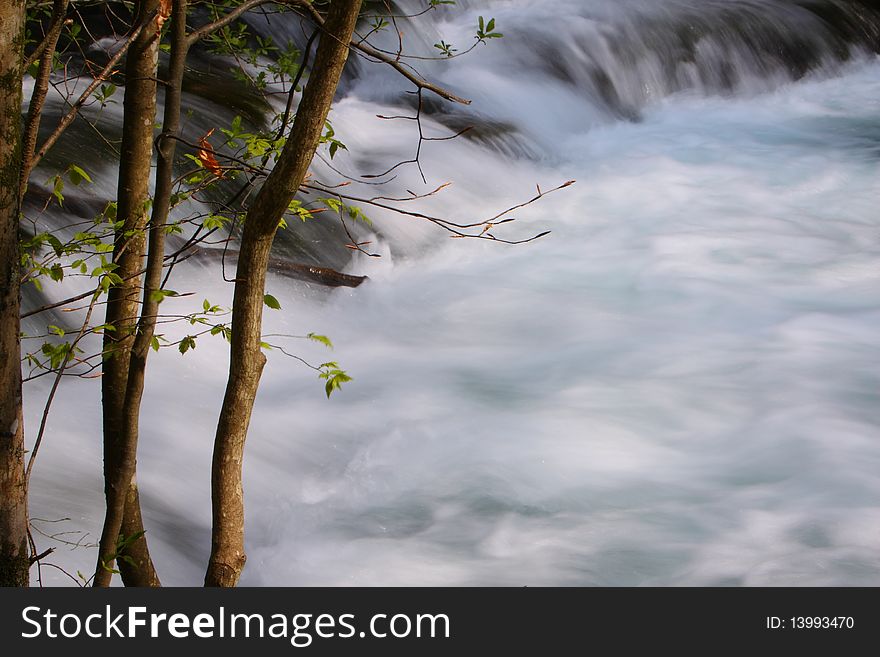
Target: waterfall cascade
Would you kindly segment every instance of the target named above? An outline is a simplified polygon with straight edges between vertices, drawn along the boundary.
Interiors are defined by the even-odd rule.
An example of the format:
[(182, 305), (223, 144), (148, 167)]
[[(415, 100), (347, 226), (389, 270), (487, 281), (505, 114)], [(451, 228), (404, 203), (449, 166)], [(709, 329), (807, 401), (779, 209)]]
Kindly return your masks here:
[[(251, 428), (245, 471), (249, 557), (243, 585), (880, 585), (880, 483), (880, 337), (880, 214), (880, 9), (866, 0), (460, 0), (456, 5), (401, 24), (407, 49), (429, 53), (439, 38), (466, 48), (478, 15), (494, 17), (504, 38), (448, 62), (424, 62), (418, 70), (475, 102), (464, 109), (428, 99), (424, 127), (434, 137), (472, 125), (473, 131), (453, 141), (426, 142), (421, 156), (428, 186), (413, 167), (399, 169), (391, 193), (454, 184), (423, 203), (433, 214), (479, 220), (570, 178), (579, 183), (517, 213), (511, 236), (553, 231), (538, 242), (516, 247), (448, 239), (429, 225), (375, 212), (369, 237), (382, 259), (353, 257), (319, 217), (279, 238), (279, 256), (370, 277), (365, 286), (332, 290), (274, 275), (268, 288), (284, 309), (267, 313), (267, 334), (328, 334), (353, 381), (328, 402), (314, 375), (278, 353), (271, 353)], [(189, 355), (160, 351), (150, 363), (142, 429), (139, 482), (154, 559), (166, 584), (199, 585), (209, 547), (211, 442), (228, 366), (225, 343), (205, 340)], [(76, 380), (62, 384), (32, 486), (32, 514), (95, 538), (102, 515), (99, 385)], [(379, 171), (413, 154), (414, 125), (375, 118), (412, 107), (406, 85), (389, 69), (356, 60), (330, 119), (346, 147), (333, 166), (351, 177)], [(96, 163), (90, 192), (40, 219), (49, 223), (90, 216), (115, 193), (113, 162), (81, 131), (59, 145), (45, 169), (76, 156)], [(210, 97), (222, 74), (207, 85), (193, 76), (187, 96), (193, 136), (242, 112), (257, 122), (260, 108)], [(213, 263), (181, 263), (173, 288), (198, 295), (164, 302), (183, 312), (204, 297), (227, 304), (232, 293)], [(277, 40), (304, 40), (298, 21), (256, 18), (252, 27)], [(37, 381), (26, 388), (29, 434), (39, 421), (46, 389)], [(72, 572), (91, 567), (93, 551), (59, 549), (57, 562)], [(297, 353), (320, 362), (323, 346), (297, 343)], [(102, 117), (111, 132), (120, 111), (111, 106)], [(60, 299), (76, 288), (68, 283), (45, 294)], [(64, 585), (65, 576), (46, 570), (43, 581)], [(315, 174), (333, 180), (334, 172), (316, 160)], [(410, 0), (397, 4), (407, 12), (423, 5)]]

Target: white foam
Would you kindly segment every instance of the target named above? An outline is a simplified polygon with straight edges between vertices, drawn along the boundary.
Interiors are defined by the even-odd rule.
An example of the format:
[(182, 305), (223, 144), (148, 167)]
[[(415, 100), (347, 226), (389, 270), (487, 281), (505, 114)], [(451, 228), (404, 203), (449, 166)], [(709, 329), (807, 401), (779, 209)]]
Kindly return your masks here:
[[(877, 469), (880, 462), (878, 229), (880, 104), (880, 63), (863, 61), (838, 78), (805, 80), (768, 93), (727, 98), (682, 94), (656, 102), (639, 123), (577, 124), (578, 103), (556, 105), (570, 120), (537, 128), (515, 110), (505, 116), (559, 149), (544, 161), (511, 160), (467, 142), (437, 144), (425, 161), (432, 183), (455, 179), (454, 188), (430, 201), (431, 210), (460, 217), (486, 216), (556, 182), (577, 178), (578, 184), (518, 213), (514, 236), (549, 228), (555, 232), (537, 243), (514, 248), (449, 239), (421, 224), (377, 216), (388, 258), (355, 260), (350, 269), (374, 277), (368, 284), (320, 299), (279, 278), (268, 283), (285, 310), (266, 313), (266, 333), (327, 333), (337, 349), (295, 340), (291, 348), (311, 361), (338, 360), (355, 379), (328, 401), (314, 372), (272, 352), (253, 418), (245, 466), (249, 560), (243, 584), (334, 584), (880, 585)], [(208, 551), (210, 444), (225, 380), (225, 344), (203, 340), (191, 354), (164, 353), (150, 363), (138, 477), (156, 560), (168, 584), (198, 584)], [(98, 386), (64, 385), (36, 474), (34, 514), (75, 517), (70, 524), (96, 534), (100, 519)], [(335, 108), (334, 126), (349, 146), (340, 163), (407, 152), (409, 142), (368, 117), (388, 109), (354, 97)], [(228, 298), (229, 289), (193, 267), (187, 282), (213, 300)], [(89, 567), (92, 557), (77, 551), (59, 557), (68, 567)], [(486, 98), (514, 83), (483, 75)], [(544, 90), (542, 79), (515, 80), (527, 92)], [(516, 3), (495, 3), (497, 10), (522, 11)], [(39, 408), (30, 401), (27, 420), (32, 427)], [(403, 189), (415, 179), (410, 169), (399, 182)]]

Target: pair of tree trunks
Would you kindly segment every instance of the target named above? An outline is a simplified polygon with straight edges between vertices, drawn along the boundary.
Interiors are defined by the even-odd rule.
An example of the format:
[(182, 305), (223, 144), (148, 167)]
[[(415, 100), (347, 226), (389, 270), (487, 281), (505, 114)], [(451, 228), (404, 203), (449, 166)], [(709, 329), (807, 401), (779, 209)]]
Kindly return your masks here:
[[(153, 586), (159, 583), (144, 538), (135, 476), (139, 410), (147, 355), (158, 309), (152, 294), (161, 284), (164, 225), (168, 215), (175, 141), (159, 138), (159, 158), (152, 219), (149, 223), (150, 246), (145, 284), (134, 275), (142, 266), (149, 194), (149, 178), (156, 105), (157, 30), (145, 29), (130, 47), (126, 69), (125, 115), (117, 217), (125, 222), (114, 249), (114, 261), (125, 284), (110, 289), (106, 321), (117, 329), (105, 334), (105, 362), (102, 382), (104, 403), (106, 496), (107, 510), (95, 580), (97, 586), (109, 585), (114, 557), (125, 555), (117, 564), (127, 585)], [(245, 562), (242, 463), (246, 435), (265, 359), (260, 348), (263, 296), (271, 246), (280, 221), (302, 183), (318, 145), (344, 67), (361, 4), (361, 0), (334, 0), (329, 9), (314, 65), (285, 148), (246, 216), (238, 264), (233, 304), (230, 373), (217, 430), (212, 467), (212, 549), (205, 580), (207, 586), (236, 586)], [(165, 104), (163, 136), (174, 136), (179, 128), (182, 74), (189, 42), (185, 30), (186, 2), (175, 2), (172, 20), (172, 52)], [(159, 0), (141, 0), (137, 20), (143, 20), (159, 9)], [(135, 325), (140, 288), (144, 288), (139, 325)]]
[(159, 43), (157, 17), (160, 0), (139, 0), (134, 23), (138, 26), (146, 21), (156, 24), (156, 30), (147, 25), (129, 47), (125, 67), (124, 117), (118, 181), (117, 218), (121, 225), (116, 234), (113, 256), (122, 283), (109, 289), (106, 307), (106, 324), (115, 328), (104, 332), (102, 390), (104, 441), (104, 465), (106, 512), (93, 585), (110, 586), (115, 561), (126, 585), (157, 586), (159, 581), (148, 552), (141, 515), (136, 477), (136, 462), (140, 403), (146, 354), (135, 350), (137, 319), (142, 313), (140, 302), (142, 279), (138, 274), (143, 268), (150, 201), (150, 181), (156, 113), (156, 85)]
[[(122, 419), (118, 436), (118, 450), (110, 449), (110, 465), (115, 469), (115, 454), (119, 453), (123, 464), (132, 466), (118, 538), (125, 543), (118, 566), (124, 583), (129, 586), (160, 586), (160, 581), (150, 556), (144, 529), (135, 474), (135, 464), (129, 460), (135, 458), (139, 434), (139, 417), (144, 388), (146, 367), (157, 318), (159, 301), (153, 294), (161, 288), (165, 246), (165, 230), (170, 210), (173, 181), (173, 165), (176, 141), (165, 137), (176, 135), (179, 130), (183, 76), (189, 46), (186, 30), (187, 0), (176, 0), (171, 11), (171, 54), (165, 89), (163, 132), (158, 141), (157, 169), (151, 216), (145, 233), (148, 240), (146, 273), (143, 283), (140, 316), (136, 326), (129, 327), (134, 334), (129, 354), (125, 385), (125, 396), (118, 410)], [(140, 158), (137, 173), (128, 180), (137, 179), (136, 193), (143, 192), (143, 172), (145, 166), (148, 183), (151, 152), (143, 137), (133, 141), (132, 155)], [(155, 83), (151, 104), (140, 103), (137, 97), (133, 99), (135, 118), (142, 117), (144, 127), (151, 115), (156, 120)], [(112, 549), (109, 543), (114, 527), (105, 522), (108, 533), (106, 550)], [(111, 477), (128, 477), (129, 470), (112, 471)], [(144, 9), (147, 17), (156, 3), (147, 2)], [(117, 506), (116, 492), (108, 497), (108, 510), (112, 496)], [(139, 271), (143, 258), (139, 256), (135, 271)], [(123, 196), (122, 179), (120, 174), (120, 200)], [(109, 417), (105, 397), (105, 423)], [(148, 132), (152, 146), (152, 121)], [(130, 293), (136, 298), (139, 290), (134, 288)], [(143, 252), (144, 244), (142, 240), (137, 244)], [(149, 56), (155, 56), (155, 51), (149, 50)], [(105, 449), (108, 435), (105, 428)], [(146, 211), (139, 219), (145, 221)], [(125, 322), (125, 315), (117, 317)], [(151, 65), (155, 71), (155, 58)]]
[[(28, 540), (27, 485), (23, 429), (20, 334), (20, 272), (19, 227), (20, 205), (33, 164), (41, 113), (47, 92), (55, 50), (68, 0), (55, 0), (49, 32), (40, 47), (38, 70), (24, 128), (21, 120), (25, 0), (5, 0), (0, 7), (0, 328), (0, 522), (0, 586), (28, 586), (30, 557)], [(126, 67), (131, 85), (126, 96), (122, 167), (120, 171), (119, 212), (125, 219), (125, 231), (133, 231), (130, 239), (121, 231), (113, 254), (125, 285), (111, 290), (106, 323), (115, 325), (118, 331), (108, 332), (104, 348), (114, 355), (106, 361), (103, 382), (105, 437), (105, 472), (109, 522), (105, 523), (105, 534), (114, 534), (102, 544), (112, 544), (115, 557), (117, 536), (142, 536), (143, 530), (134, 471), (136, 445), (125, 440), (125, 421), (132, 406), (125, 402), (129, 350), (132, 338), (131, 318), (137, 316), (139, 280), (128, 276), (140, 270), (143, 248), (142, 232), (149, 198), (149, 181), (152, 153), (152, 128), (155, 117), (155, 84), (158, 41), (155, 34), (142, 29)], [(143, 586), (159, 584), (144, 542), (134, 541), (125, 549), (129, 559), (119, 564), (126, 582)], [(110, 570), (100, 567), (96, 574), (96, 585), (109, 585)], [(141, 1), (140, 17), (156, 10), (159, 0)], [(100, 563), (108, 565), (106, 555)]]

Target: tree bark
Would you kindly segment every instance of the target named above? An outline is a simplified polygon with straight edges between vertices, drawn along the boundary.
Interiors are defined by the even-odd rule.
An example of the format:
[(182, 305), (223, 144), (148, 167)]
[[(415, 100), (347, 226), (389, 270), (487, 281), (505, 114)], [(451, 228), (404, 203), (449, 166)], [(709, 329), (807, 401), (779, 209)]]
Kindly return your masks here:
[(304, 179), (319, 142), (349, 50), (349, 45), (361, 6), (361, 0), (333, 0), (323, 27), (314, 65), (297, 112), (290, 135), (275, 167), (268, 177), (247, 214), (243, 229), (234, 290), (229, 377), (216, 432), (212, 465), (212, 548), (204, 585), (228, 587), (236, 586), (245, 563), (242, 464), (246, 436), (265, 359), (260, 347), (262, 313), (266, 273), (270, 250), (279, 222)]
[[(168, 76), (165, 86), (164, 111), (162, 137), (159, 141), (155, 192), (149, 230), (149, 244), (141, 310), (129, 362), (123, 418), (121, 442), (127, 445), (136, 445), (139, 437), (139, 417), (145, 381), (145, 370), (157, 319), (159, 303), (152, 294), (161, 288), (165, 246), (165, 228), (170, 210), (176, 140), (167, 137), (176, 136), (180, 128), (180, 116), (183, 78), (187, 54), (189, 49), (186, 30), (187, 0), (174, 0), (171, 18), (171, 52)], [(118, 565), (126, 585), (159, 586), (159, 580), (151, 563), (145, 541), (138, 540), (122, 553), (134, 561), (133, 565), (124, 560)], [(129, 537), (142, 530), (139, 501), (128, 500), (121, 534)], [(132, 486), (129, 495), (137, 495), (137, 486)]]
[(64, 24), (64, 19), (68, 5), (68, 0), (53, 0), (53, 11), (49, 30), (41, 47), (43, 48), (33, 90), (29, 104), (23, 139), (21, 175), (20, 180), (20, 196), (24, 197), (33, 164), (43, 107), (47, 95), (57, 43)]
[(18, 189), (21, 167), (21, 132), (22, 74), (25, 8), (24, 0), (4, 0), (0, 5), (0, 586), (29, 586), (29, 568), (27, 495), (24, 462), (24, 441), (21, 388), (20, 322), (20, 278), (19, 225), (20, 203)]
[[(125, 585), (146, 586), (158, 585), (158, 578), (148, 553), (141, 520), (136, 480), (137, 433), (125, 433), (126, 399), (130, 362), (138, 314), (142, 278), (136, 274), (142, 269), (145, 249), (145, 229), (148, 219), (149, 189), (153, 147), (153, 128), (156, 116), (156, 81), (159, 43), (156, 16), (160, 0), (141, 0), (137, 3), (136, 22), (150, 21), (130, 46), (126, 59), (123, 131), (118, 185), (117, 220), (123, 223), (116, 236), (114, 247), (114, 262), (119, 266), (115, 271), (123, 280), (122, 284), (111, 288), (108, 293), (106, 323), (115, 327), (114, 331), (105, 331), (102, 385), (104, 435), (104, 459), (106, 510), (94, 580), (94, 586), (109, 586), (112, 576), (111, 568), (116, 557), (118, 539), (128, 541), (134, 534), (140, 537), (126, 543), (125, 552), (136, 565), (120, 560), (119, 567)], [(124, 525), (128, 533), (121, 534)]]

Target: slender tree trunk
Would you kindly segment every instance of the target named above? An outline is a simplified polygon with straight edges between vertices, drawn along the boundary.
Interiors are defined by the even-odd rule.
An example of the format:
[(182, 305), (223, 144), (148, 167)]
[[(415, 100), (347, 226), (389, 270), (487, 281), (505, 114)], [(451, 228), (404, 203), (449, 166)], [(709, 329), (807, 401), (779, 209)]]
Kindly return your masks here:
[[(130, 356), (122, 426), (122, 444), (136, 445), (138, 440), (140, 408), (144, 389), (146, 367), (157, 318), (159, 304), (153, 293), (161, 288), (165, 245), (165, 228), (169, 214), (173, 182), (173, 164), (177, 142), (169, 137), (176, 136), (180, 128), (181, 96), (186, 57), (189, 49), (186, 30), (187, 0), (174, 0), (171, 18), (171, 56), (168, 75), (165, 87), (163, 129), (158, 148), (158, 162), (153, 206), (149, 229), (149, 245), (140, 318)], [(135, 562), (134, 566), (124, 560), (118, 565), (126, 584), (158, 586), (159, 582), (146, 550), (126, 549), (123, 553)], [(138, 533), (143, 526), (139, 521), (140, 507), (137, 500), (130, 500), (123, 523), (122, 534), (128, 536)], [(145, 582), (134, 578), (150, 575), (152, 580)], [(145, 542), (139, 540), (131, 547), (146, 546)], [(132, 485), (130, 493), (137, 494), (137, 487)]]
[(153, 146), (153, 130), (156, 114), (156, 82), (159, 38), (156, 17), (160, 0), (141, 0), (137, 3), (136, 22), (151, 21), (131, 45), (127, 55), (122, 146), (119, 171), (117, 220), (123, 222), (114, 245), (114, 261), (118, 266), (116, 272), (125, 283), (111, 288), (108, 295), (106, 322), (116, 328), (105, 332), (102, 385), (103, 407), (105, 492), (107, 508), (100, 544), (94, 586), (108, 586), (112, 577), (110, 570), (116, 556), (118, 539), (126, 541), (125, 553), (135, 564), (120, 560), (119, 567), (126, 585), (149, 586), (158, 585), (158, 579), (147, 549), (140, 514), (136, 478), (137, 432), (125, 434), (126, 398), (131, 352), (135, 337), (135, 319), (138, 315), (141, 279), (136, 273), (141, 270), (145, 249), (145, 228), (148, 220), (149, 188)]
[(212, 466), (212, 550), (205, 578), (206, 586), (236, 586), (246, 560), (244, 545), (244, 513), (242, 479), (242, 462), (247, 431), (265, 359), (260, 347), (262, 313), (266, 272), (270, 250), (279, 222), (304, 179), (319, 142), (348, 53), (348, 48), (361, 6), (361, 0), (333, 0), (323, 27), (315, 62), (296, 115), (290, 136), (275, 167), (258, 194), (245, 219), (237, 268), (233, 306), (229, 377), (216, 433)]
[(47, 95), (57, 43), (64, 24), (64, 18), (68, 5), (68, 0), (53, 0), (53, 11), (49, 31), (45, 37), (37, 75), (29, 104), (23, 139), (22, 160), (20, 183), (20, 195), (24, 197), (33, 164), (43, 107)]
[(4, 0), (0, 5), (0, 586), (27, 586), (29, 582), (29, 568), (27, 496), (24, 462), (24, 441), (21, 388), (20, 328), (19, 222), (20, 206), (18, 189), (21, 167), (21, 132), (22, 72), (25, 7), (24, 0)]

